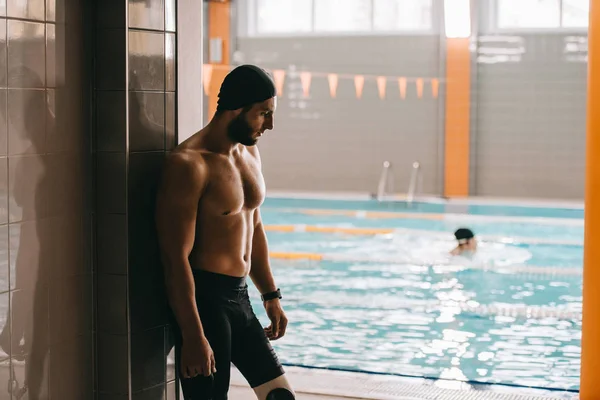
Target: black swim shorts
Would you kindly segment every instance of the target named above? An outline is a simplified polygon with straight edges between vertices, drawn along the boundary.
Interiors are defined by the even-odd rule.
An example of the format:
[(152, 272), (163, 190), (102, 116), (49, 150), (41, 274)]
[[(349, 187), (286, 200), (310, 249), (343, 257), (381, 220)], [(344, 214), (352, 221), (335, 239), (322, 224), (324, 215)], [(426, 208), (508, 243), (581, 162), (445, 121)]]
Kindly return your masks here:
[[(259, 321), (253, 311), (248, 294), (246, 279), (198, 270), (193, 270), (196, 289), (196, 301), (204, 331), (214, 353), (217, 373), (210, 377), (198, 376), (190, 379), (180, 378), (184, 400), (226, 400), (229, 388), (231, 363), (233, 363), (253, 388), (261, 385), (283, 375), (284, 371)], [(176, 366), (180, 367), (181, 337), (178, 333), (176, 343)]]

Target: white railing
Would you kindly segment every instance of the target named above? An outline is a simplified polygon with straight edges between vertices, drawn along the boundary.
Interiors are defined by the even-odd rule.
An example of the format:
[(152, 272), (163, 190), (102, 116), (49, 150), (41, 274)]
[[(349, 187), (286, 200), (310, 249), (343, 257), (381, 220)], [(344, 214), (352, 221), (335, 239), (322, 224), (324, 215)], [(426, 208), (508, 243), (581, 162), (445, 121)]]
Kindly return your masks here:
[(382, 201), (387, 193), (393, 193), (393, 175), (391, 163), (388, 161), (384, 161), (382, 170), (378, 184), (376, 198), (378, 201)]
[(406, 200), (408, 204), (412, 204), (414, 197), (419, 185), (421, 176), (420, 171), (421, 171), (419, 162), (415, 161), (412, 166), (412, 169), (410, 181), (407, 193), (407, 198)]

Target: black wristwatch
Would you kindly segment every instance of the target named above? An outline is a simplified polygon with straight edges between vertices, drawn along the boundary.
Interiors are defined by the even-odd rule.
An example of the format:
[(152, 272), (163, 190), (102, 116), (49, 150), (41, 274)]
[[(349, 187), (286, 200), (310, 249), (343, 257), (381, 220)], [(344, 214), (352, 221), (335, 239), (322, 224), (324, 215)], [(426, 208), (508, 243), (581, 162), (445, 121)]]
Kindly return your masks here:
[(276, 291), (272, 292), (266, 293), (262, 295), (261, 296), (262, 301), (264, 302), (275, 299), (282, 299), (281, 293), (279, 287)]

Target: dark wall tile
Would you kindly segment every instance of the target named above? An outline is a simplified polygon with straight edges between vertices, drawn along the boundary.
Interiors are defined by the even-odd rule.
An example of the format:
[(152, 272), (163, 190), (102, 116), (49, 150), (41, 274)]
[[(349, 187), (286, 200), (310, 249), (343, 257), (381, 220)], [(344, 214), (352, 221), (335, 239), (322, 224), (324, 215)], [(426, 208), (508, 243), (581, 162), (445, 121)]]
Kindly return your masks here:
[(129, 232), (128, 236), (129, 248), (129, 280), (131, 315), (131, 327), (133, 331), (138, 331), (167, 323), (167, 303), (154, 217), (157, 188), (164, 159), (164, 152), (130, 154), (129, 181), (129, 191), (128, 200), (130, 205), (128, 219)]
[(69, 341), (50, 348), (50, 379), (49, 383), (50, 397), (63, 400), (70, 400), (93, 399), (93, 379), (92, 336), (89, 334), (84, 336), (80, 336)]
[(107, 151), (122, 152), (126, 151), (127, 128), (126, 123), (126, 115), (127, 111), (126, 102), (126, 91), (96, 91), (96, 118), (97, 124), (96, 139), (97, 151)]
[(41, 154), (45, 152), (46, 115), (48, 112), (46, 93), (44, 90), (21, 89), (10, 89), (8, 92), (8, 113), (8, 155), (35, 154)]
[(45, 185), (44, 211), (46, 216), (59, 216), (76, 213), (82, 211), (82, 201), (83, 177), (82, 170), (81, 155), (70, 153), (54, 153), (43, 156), (45, 169), (43, 184)]
[(135, 92), (131, 91), (129, 94), (129, 129), (130, 151), (149, 151), (164, 150), (165, 142), (165, 98), (164, 93), (150, 92)]
[(0, 157), (0, 224), (8, 223), (8, 160), (6, 157)]
[(46, 86), (52, 88), (56, 88), (56, 64), (57, 60), (56, 53), (56, 25), (52, 24), (46, 24)]
[(164, 0), (129, 0), (129, 27), (134, 28), (149, 29), (163, 31), (165, 26), (165, 11)]
[(126, 210), (126, 158), (124, 153), (98, 153), (97, 158), (97, 189), (96, 191), (98, 212), (104, 214), (108, 213), (125, 214)]
[(166, 74), (165, 89), (167, 91), (175, 91), (176, 89), (176, 35), (171, 33), (165, 33), (165, 76)]
[(176, 0), (165, 0), (165, 31), (176, 32)]
[(124, 29), (127, 27), (126, 12), (128, 5), (128, 0), (105, 0), (96, 3), (96, 7), (97, 26), (100, 28), (120, 28)]
[[(117, 395), (123, 395), (128, 393), (128, 344), (127, 335), (113, 335), (102, 333), (97, 333), (97, 363), (98, 371), (97, 378), (98, 392), (103, 393)], [(103, 397), (106, 399), (113, 399), (110, 397)]]
[(145, 330), (162, 326), (168, 323), (168, 304), (162, 271), (155, 261), (153, 265), (144, 265), (148, 269), (144, 274), (141, 270), (142, 266), (139, 266), (137, 273), (130, 273), (129, 280), (129, 284), (130, 328), (132, 333), (138, 333)]
[(172, 92), (166, 92), (165, 95), (165, 136), (166, 134), (165, 143), (165, 150), (170, 151), (176, 147), (177, 134), (176, 133), (176, 93)]
[(8, 136), (8, 108), (7, 89), (0, 89), (0, 156), (7, 156)]
[(29, 19), (41, 21), (45, 20), (45, 0), (29, 0), (25, 1), (19, 0), (7, 0), (7, 16), (11, 17)]
[(4, 19), (0, 19), (0, 87), (7, 87), (7, 21)]
[(86, 280), (88, 277), (84, 275), (75, 276), (52, 279), (49, 287), (50, 293), (49, 316), (49, 328), (50, 326), (49, 338), (50, 346), (73, 342), (78, 337), (85, 334), (89, 326), (87, 319), (90, 309), (84, 302), (84, 290), (91, 289)]
[(8, 86), (14, 88), (43, 88), (45, 85), (45, 68), (46, 64), (45, 55), (45, 24), (41, 23), (9, 20), (7, 33), (8, 35)]
[(52, 267), (53, 279), (69, 278), (76, 275), (87, 274), (91, 272), (87, 269), (84, 260), (84, 244), (89, 238), (83, 229), (82, 218), (79, 212), (71, 214), (59, 216), (48, 219), (50, 224), (49, 231), (55, 234), (46, 239), (51, 240), (48, 244), (51, 248), (53, 264)]
[(99, 393), (98, 396), (98, 400), (129, 400), (129, 396), (126, 394), (115, 394)]
[(46, 285), (54, 271), (57, 262), (53, 258), (53, 236), (57, 235), (53, 229), (54, 227), (48, 219), (33, 221), (29, 221), (21, 223), (13, 223), (9, 225), (10, 276), (11, 289), (15, 289), (32, 290), (36, 287)]
[(129, 88), (132, 90), (165, 90), (165, 50), (164, 33), (129, 30)]
[(126, 45), (126, 38), (127, 30), (123, 29), (98, 29), (96, 32), (96, 63), (95, 67), (96, 75), (96, 88), (102, 90), (126, 90), (126, 74), (127, 70), (126, 61), (127, 54)]
[[(47, 372), (44, 367), (49, 352), (48, 337), (48, 323), (49, 319), (48, 312), (48, 303), (49, 299), (47, 287), (39, 287), (34, 290), (19, 290), (11, 293), (10, 309), (11, 349), (11, 358), (16, 361), (23, 361), (24, 356), (28, 355), (28, 367), (32, 373), (29, 380), (30, 386), (40, 387), (42, 384), (47, 385)], [(24, 376), (20, 376), (18, 381), (23, 382)], [(29, 329), (33, 329), (33, 335), (29, 334)]]
[[(49, 375), (45, 365), (49, 360), (49, 348), (46, 341), (47, 333), (47, 321), (39, 320), (40, 314), (39, 307), (45, 305), (37, 300), (34, 305), (31, 301), (36, 297), (30, 294), (24, 303), (22, 297), (18, 297), (23, 293), (19, 291), (19, 293), (13, 293), (11, 303), (12, 311), (11, 330), (12, 328), (11, 366), (14, 373), (13, 377), (17, 391), (27, 387), (26, 392), (29, 398), (49, 398)], [(23, 368), (23, 360), (26, 354), (31, 354), (27, 359), (27, 369)], [(43, 298), (44, 303), (49, 300), (39, 290), (38, 297)], [(33, 321), (33, 336), (26, 334), (30, 327)], [(32, 314), (31, 309), (37, 310)], [(30, 352), (35, 348), (34, 354)], [(26, 369), (28, 372), (26, 377)]]
[(47, 152), (52, 153), (63, 152), (80, 153), (83, 143), (87, 142), (88, 138), (80, 133), (87, 130), (87, 119), (85, 116), (86, 101), (65, 87), (61, 87), (56, 89), (47, 89), (47, 106), (48, 110), (46, 128), (46, 138), (45, 147)]
[(25, 156), (16, 156), (8, 158), (9, 181), (9, 222), (28, 221), (46, 216), (46, 203), (48, 191), (47, 178), (46, 174), (47, 168), (47, 157), (36, 155), (29, 155)]
[(127, 246), (128, 248), (126, 216), (121, 214), (106, 214), (97, 220), (97, 268), (99, 273), (119, 274), (124, 275), (127, 273)]
[(97, 300), (98, 304), (97, 329), (100, 332), (112, 334), (126, 334), (128, 330), (127, 317), (127, 277), (124, 275), (115, 275), (97, 274)]
[(164, 344), (165, 338), (164, 331), (164, 327), (157, 328), (136, 334), (131, 335), (131, 364), (137, 367), (131, 369), (131, 385), (133, 393), (161, 384), (165, 384), (165, 372), (166, 358), (164, 350)]
[(166, 392), (165, 393), (166, 388), (166, 384), (161, 384), (156, 386), (139, 392), (133, 393), (132, 398), (134, 400), (164, 400)]
[(130, 154), (129, 163), (129, 178), (128, 182), (129, 188), (128, 192), (130, 208), (129, 212), (130, 224), (133, 223), (137, 224), (146, 221), (148, 228), (154, 230), (154, 216), (156, 200), (156, 195), (165, 157), (165, 152), (148, 152), (146, 153), (134, 153)]
[(9, 232), (8, 225), (0, 226), (0, 292), (6, 292), (10, 289), (9, 271), (10, 267), (9, 252)]

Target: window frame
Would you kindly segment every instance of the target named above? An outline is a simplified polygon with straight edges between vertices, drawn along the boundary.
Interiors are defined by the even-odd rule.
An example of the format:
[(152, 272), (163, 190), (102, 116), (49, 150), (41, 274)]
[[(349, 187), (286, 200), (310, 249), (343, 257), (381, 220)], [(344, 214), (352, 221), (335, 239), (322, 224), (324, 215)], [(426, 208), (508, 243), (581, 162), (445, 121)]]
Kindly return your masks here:
[[(307, 32), (277, 32), (269, 33), (257, 32), (258, 20), (258, 0), (246, 0), (245, 13), (242, 14), (238, 25), (246, 27), (243, 31), (245, 37), (260, 38), (312, 37), (327, 37), (380, 36), (417, 36), (421, 35), (426, 36), (440, 33), (441, 24), (439, 22), (443, 16), (440, 5), (443, 5), (443, 1), (435, 0), (431, 0), (432, 4), (431, 20), (430, 27), (426, 29), (386, 30), (374, 30), (374, 0), (370, 0), (370, 26), (369, 30), (345, 31), (315, 31), (316, 13), (315, 0), (311, 0), (312, 7), (311, 31)], [(245, 18), (245, 21), (240, 21)]]
[(499, 26), (499, 0), (491, 0), (488, 4), (488, 15), (489, 31), (492, 33), (564, 33), (568, 32), (579, 33), (587, 33), (589, 27), (577, 27), (563, 26), (563, 0), (558, 0), (559, 14), (559, 26), (546, 28), (538, 27), (516, 27), (504, 28)]

